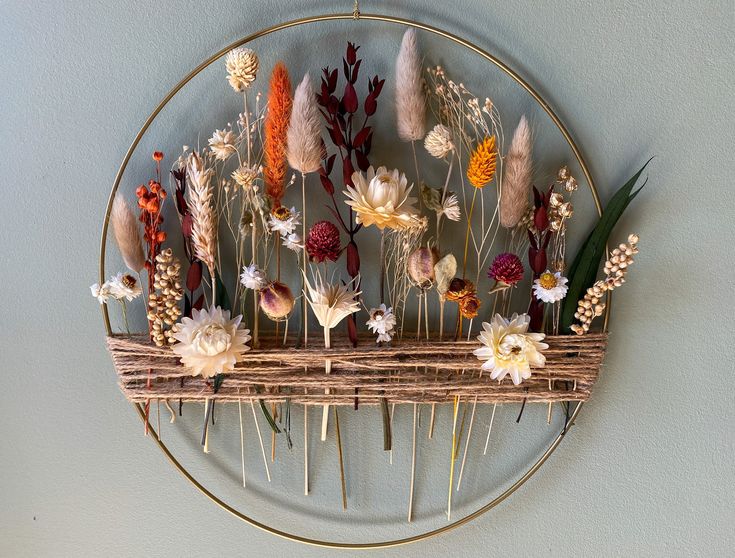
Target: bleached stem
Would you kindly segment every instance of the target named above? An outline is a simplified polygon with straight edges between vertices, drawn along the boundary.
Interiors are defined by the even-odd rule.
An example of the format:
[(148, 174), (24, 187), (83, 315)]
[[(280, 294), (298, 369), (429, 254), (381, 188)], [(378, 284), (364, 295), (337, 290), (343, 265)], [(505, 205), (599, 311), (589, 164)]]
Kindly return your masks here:
[(304, 495), (309, 495), (309, 474), (308, 443), (308, 405), (305, 404), (304, 407)]
[(495, 415), (497, 406), (497, 403), (494, 403), (492, 412), (489, 426), (488, 427), (488, 431), (484, 448), (483, 452), (483, 456), (487, 454), (488, 446), (491, 432), (493, 425)]
[(245, 463), (244, 458), (245, 455), (244, 450), (244, 431), (242, 410), (241, 399), (238, 399), (239, 424), (240, 428), (241, 455), (241, 464), (242, 482), (243, 488), (246, 488)]
[(414, 494), (415, 477), (416, 455), (417, 422), (417, 404), (413, 403), (413, 428), (412, 451), (411, 474), (408, 511), (408, 521), (412, 522), (412, 514)]
[(458, 478), (457, 489), (455, 490), (459, 491), (463, 477), (463, 473), (465, 465), (472, 432), (476, 409), (478, 395), (475, 395), (474, 399), (468, 431), (459, 474)]
[(268, 463), (265, 450), (262, 436), (258, 421), (257, 414), (255, 409), (254, 402), (253, 398), (250, 398), (250, 403), (255, 424), (260, 446), (264, 465), (267, 477), (268, 482), (271, 482), (271, 478), (269, 470)]
[[(321, 441), (326, 441), (328, 425), (329, 411), (329, 404), (325, 404), (323, 407), (323, 411), (321, 431)], [(324, 336), (325, 348), (327, 349), (331, 348), (330, 332), (330, 328), (324, 328)], [(331, 367), (332, 363), (330, 359), (325, 359), (325, 370), (326, 374), (331, 374)], [(325, 394), (329, 395), (330, 391), (329, 388), (325, 388)]]
[(448, 500), (447, 513), (447, 520), (451, 522), (451, 508), (455, 458), (456, 446), (457, 424), (459, 404), (459, 400), (458, 396), (454, 396), (453, 415), (452, 437), (451, 450), (450, 474), (449, 479)]

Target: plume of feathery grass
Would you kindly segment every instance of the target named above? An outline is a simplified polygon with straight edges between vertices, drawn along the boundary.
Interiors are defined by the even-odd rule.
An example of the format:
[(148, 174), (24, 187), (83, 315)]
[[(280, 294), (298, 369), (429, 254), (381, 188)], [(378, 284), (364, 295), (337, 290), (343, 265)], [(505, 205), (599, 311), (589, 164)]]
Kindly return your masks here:
[(284, 190), (286, 170), (286, 139), (292, 107), (291, 86), (288, 70), (283, 62), (278, 62), (272, 72), (268, 97), (268, 107), (264, 125), (265, 138), (264, 145), (264, 156), (265, 164), (263, 169), (266, 188), (266, 193), (272, 201), (274, 207), (278, 207), (284, 194)]
[(516, 129), (509, 149), (504, 161), (504, 172), (499, 207), (500, 222), (502, 226), (510, 229), (518, 224), (529, 208), (529, 200), (531, 189), (532, 160), (531, 155), (532, 150), (531, 133), (526, 117), (522, 116)]
[(288, 128), (286, 154), (289, 165), (294, 169), (304, 174), (319, 170), (324, 152), (324, 148), (320, 133), (321, 129), (320, 114), (316, 102), (315, 94), (308, 74), (306, 74), (297, 88), (295, 92), (291, 116)]
[(468, 164), (467, 173), (467, 177), (469, 181), (475, 188), (479, 189), (485, 186), (493, 179), (496, 169), (496, 139), (494, 135), (485, 138), (483, 142), (478, 144), (471, 156)]
[(415, 141), (423, 139), (426, 133), (425, 115), (426, 109), (426, 100), (422, 84), (422, 68), (417, 46), (416, 34), (414, 29), (410, 28), (404, 34), (395, 67), (396, 91), (395, 97), (398, 135), (402, 141)]
[(191, 238), (196, 257), (204, 263), (210, 271), (210, 275), (214, 276), (215, 259), (217, 239), (217, 224), (212, 203), (213, 194), (210, 182), (213, 172), (212, 168), (207, 168), (199, 155), (195, 152), (190, 155), (188, 163), (188, 172), (190, 180), (189, 197), (189, 207), (192, 218), (192, 233)]
[(146, 259), (144, 254), (142, 241), (138, 224), (138, 221), (129, 206), (119, 193), (114, 199), (110, 217), (114, 235), (123, 259), (128, 268), (135, 272), (140, 273), (145, 266)]

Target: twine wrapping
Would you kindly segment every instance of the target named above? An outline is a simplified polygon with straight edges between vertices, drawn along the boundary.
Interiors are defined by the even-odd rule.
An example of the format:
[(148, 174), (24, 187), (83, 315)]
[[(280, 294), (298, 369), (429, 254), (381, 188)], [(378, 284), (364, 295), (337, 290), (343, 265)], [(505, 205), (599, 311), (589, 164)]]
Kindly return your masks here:
[[(607, 343), (607, 334), (589, 334), (582, 336), (547, 336), (546, 367), (532, 370), (532, 377), (516, 387), (507, 377), (501, 384), (490, 379), (488, 373), (481, 370), (481, 362), (471, 352), (478, 347), (477, 341), (401, 341), (389, 346), (377, 346), (372, 338), (365, 338), (357, 348), (349, 347), (347, 340), (336, 340), (334, 349), (276, 347), (273, 339), (261, 339), (261, 348), (248, 351), (235, 370), (227, 374), (217, 393), (213, 393), (212, 381), (192, 376), (169, 347), (155, 347), (145, 335), (108, 337), (107, 342), (119, 378), (122, 391), (131, 402), (141, 403), (153, 399), (180, 399), (184, 401), (202, 401), (209, 399), (225, 402), (235, 402), (243, 397), (254, 396), (268, 402), (281, 402), (289, 399), (295, 403), (311, 405), (352, 405), (357, 388), (361, 404), (378, 404), (382, 397), (393, 403), (448, 403), (456, 396), (476, 396), (479, 403), (541, 402), (586, 401), (599, 374)], [(325, 374), (324, 362), (327, 357), (331, 360), (331, 374)]]

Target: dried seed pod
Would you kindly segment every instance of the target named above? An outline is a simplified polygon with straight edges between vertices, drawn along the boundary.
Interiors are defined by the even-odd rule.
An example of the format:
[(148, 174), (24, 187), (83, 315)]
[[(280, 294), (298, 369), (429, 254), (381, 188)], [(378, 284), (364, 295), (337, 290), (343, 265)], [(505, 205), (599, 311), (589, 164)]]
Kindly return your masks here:
[(295, 302), (294, 296), (288, 286), (283, 283), (277, 281), (273, 281), (260, 291), (259, 290), (260, 298), (259, 304), (266, 315), (273, 321), (281, 321), (286, 319), (290, 314), (293, 309)]
[(435, 266), (439, 259), (436, 249), (425, 247), (419, 247), (409, 255), (407, 263), (407, 268), (410, 279), (416, 286), (423, 290), (430, 288), (435, 283)]

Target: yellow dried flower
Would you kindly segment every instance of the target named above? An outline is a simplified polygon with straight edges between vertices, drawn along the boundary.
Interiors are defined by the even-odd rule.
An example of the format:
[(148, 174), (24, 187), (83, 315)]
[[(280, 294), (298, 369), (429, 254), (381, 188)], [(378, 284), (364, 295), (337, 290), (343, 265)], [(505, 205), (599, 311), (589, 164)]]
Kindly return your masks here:
[(494, 135), (486, 138), (482, 143), (478, 144), (470, 158), (467, 171), (467, 177), (470, 183), (476, 188), (482, 188), (488, 184), (494, 177), (496, 169), (496, 139)]

